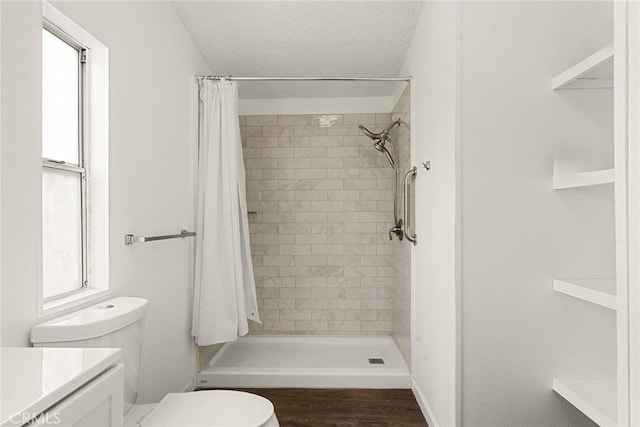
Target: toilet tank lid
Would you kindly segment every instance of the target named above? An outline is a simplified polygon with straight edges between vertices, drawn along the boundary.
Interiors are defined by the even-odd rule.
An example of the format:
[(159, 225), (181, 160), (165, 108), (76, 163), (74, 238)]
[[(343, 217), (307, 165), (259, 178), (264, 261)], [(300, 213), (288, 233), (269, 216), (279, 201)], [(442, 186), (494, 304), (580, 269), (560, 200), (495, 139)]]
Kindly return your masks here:
[(69, 342), (96, 338), (123, 328), (144, 318), (147, 310), (148, 300), (137, 297), (117, 297), (65, 315), (34, 326), (31, 332), (31, 343), (44, 343)]

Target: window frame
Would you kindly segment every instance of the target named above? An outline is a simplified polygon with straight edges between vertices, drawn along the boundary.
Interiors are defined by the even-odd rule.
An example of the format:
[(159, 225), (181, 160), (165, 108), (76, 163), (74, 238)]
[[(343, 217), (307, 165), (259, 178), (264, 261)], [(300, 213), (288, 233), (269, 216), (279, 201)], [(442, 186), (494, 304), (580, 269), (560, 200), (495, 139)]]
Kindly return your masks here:
[[(42, 157), (42, 174), (46, 168), (75, 173), (80, 176), (81, 225), (81, 263), (82, 273), (80, 286), (72, 290), (43, 298), (43, 303), (47, 303), (89, 290), (89, 217), (88, 212), (89, 206), (89, 194), (88, 161), (89, 151), (87, 134), (87, 116), (86, 111), (88, 98), (87, 77), (87, 61), (89, 49), (84, 45), (73, 38), (54, 24), (45, 18), (42, 24), (42, 30), (48, 32), (76, 50), (78, 54), (78, 165), (67, 163), (63, 160), (51, 159)], [(45, 278), (42, 283), (44, 295)]]

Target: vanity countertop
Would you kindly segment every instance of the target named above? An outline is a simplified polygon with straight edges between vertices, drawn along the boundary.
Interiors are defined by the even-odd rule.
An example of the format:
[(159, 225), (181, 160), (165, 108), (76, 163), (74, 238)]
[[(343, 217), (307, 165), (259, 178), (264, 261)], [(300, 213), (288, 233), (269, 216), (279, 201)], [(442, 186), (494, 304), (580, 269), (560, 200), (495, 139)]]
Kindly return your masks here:
[(23, 348), (0, 348), (0, 426), (20, 426), (26, 423), (29, 417), (35, 417), (116, 363), (121, 359), (121, 350), (116, 348), (48, 348), (44, 347), (34, 348), (27, 347)]

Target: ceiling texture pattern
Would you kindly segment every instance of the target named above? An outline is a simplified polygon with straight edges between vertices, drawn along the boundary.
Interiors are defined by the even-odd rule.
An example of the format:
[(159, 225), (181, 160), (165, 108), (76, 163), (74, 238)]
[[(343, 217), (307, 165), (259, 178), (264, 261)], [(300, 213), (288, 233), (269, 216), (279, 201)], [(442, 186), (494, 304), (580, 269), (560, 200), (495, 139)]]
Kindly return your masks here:
[[(422, 1), (182, 1), (172, 0), (173, 6), (215, 75), (252, 76), (397, 77), (401, 67), (423, 7)], [(241, 82), (240, 98), (276, 98), (389, 96), (396, 86), (389, 83), (351, 82), (347, 83), (307, 82)]]

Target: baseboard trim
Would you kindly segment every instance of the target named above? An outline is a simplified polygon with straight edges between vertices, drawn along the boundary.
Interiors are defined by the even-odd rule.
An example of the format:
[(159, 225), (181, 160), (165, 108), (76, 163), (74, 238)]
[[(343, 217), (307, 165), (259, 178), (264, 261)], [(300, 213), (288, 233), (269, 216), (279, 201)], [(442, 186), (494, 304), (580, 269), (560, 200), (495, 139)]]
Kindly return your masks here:
[(412, 390), (425, 419), (430, 427), (440, 427), (440, 426), (423, 393), (416, 381), (412, 377)]
[(190, 378), (189, 381), (183, 389), (183, 392), (189, 392), (194, 391), (195, 387), (195, 383), (194, 378)]

